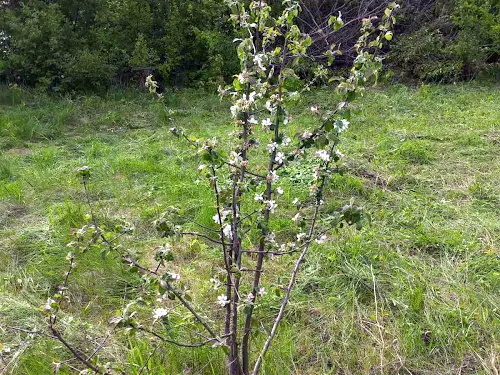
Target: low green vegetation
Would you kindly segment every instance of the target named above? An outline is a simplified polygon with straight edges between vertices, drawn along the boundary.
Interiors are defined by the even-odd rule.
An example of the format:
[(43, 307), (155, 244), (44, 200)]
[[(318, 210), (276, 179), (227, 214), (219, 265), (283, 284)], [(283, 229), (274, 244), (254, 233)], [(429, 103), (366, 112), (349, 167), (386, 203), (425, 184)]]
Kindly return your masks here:
[[(315, 245), (303, 268), (284, 323), (264, 366), (263, 374), (497, 374), (500, 366), (500, 91), (498, 86), (461, 85), (416, 87), (397, 86), (370, 89), (360, 101), (341, 149), (347, 156), (344, 174), (332, 177), (329, 193), (332, 211), (351, 199), (371, 214), (372, 224), (360, 230), (345, 228), (324, 245)], [(211, 223), (210, 192), (196, 171), (200, 162), (189, 147), (168, 134), (172, 125), (206, 137), (216, 137), (223, 142), (233, 126), (227, 114), (230, 109), (215, 96), (202, 91), (167, 92), (165, 98), (169, 113), (149, 96), (132, 92), (109, 93), (106, 97), (53, 98), (4, 89), (0, 91), (0, 366), (15, 374), (54, 374), (55, 363), (63, 363), (58, 374), (74, 374), (78, 365), (56, 340), (26, 331), (46, 331), (45, 317), (36, 311), (59, 286), (67, 266), (65, 258), (72, 231), (88, 222), (88, 209), (74, 170), (86, 164), (93, 170), (89, 188), (100, 222), (111, 228), (125, 220), (136, 228), (124, 241), (146, 260), (153, 258), (154, 248), (162, 243), (151, 224), (169, 205), (181, 205), (203, 223)], [(78, 347), (89, 355), (107, 336), (110, 320), (122, 306), (124, 295), (139, 292), (139, 276), (132, 274), (115, 258), (91, 251), (79, 258), (71, 283), (64, 317), (59, 323), (66, 338), (76, 344), (91, 340), (95, 347)], [(132, 338), (122, 332), (107, 342), (100, 359), (122, 362), (124, 374), (223, 374), (224, 352), (214, 348), (187, 349), (164, 345), (156, 348), (138, 334)], [(177, 244), (175, 264), (197, 292), (194, 304), (214, 304), (215, 296), (206, 281), (217, 255), (211, 245), (192, 238)], [(313, 124), (309, 106), (329, 107), (332, 93), (326, 89), (307, 96), (300, 115), (291, 123)], [(308, 190), (306, 170), (292, 170), (283, 180)], [(284, 257), (275, 261), (276, 270), (289, 267), (293, 259)], [(287, 234), (286, 220), (276, 232)], [(277, 312), (265, 306), (262, 314), (273, 315)]]

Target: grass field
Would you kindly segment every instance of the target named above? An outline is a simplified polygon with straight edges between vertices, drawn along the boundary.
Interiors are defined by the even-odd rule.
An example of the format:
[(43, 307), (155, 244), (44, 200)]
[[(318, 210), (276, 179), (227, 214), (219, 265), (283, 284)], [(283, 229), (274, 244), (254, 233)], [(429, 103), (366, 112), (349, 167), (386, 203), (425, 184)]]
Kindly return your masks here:
[[(352, 198), (372, 215), (372, 225), (357, 231), (348, 227), (322, 246), (315, 246), (304, 266), (281, 331), (265, 363), (264, 374), (498, 374), (500, 370), (500, 86), (459, 83), (451, 86), (424, 86), (414, 89), (402, 86), (371, 89), (360, 101), (341, 149), (346, 155), (347, 173), (332, 178), (328, 194), (331, 207), (341, 207)], [(169, 135), (168, 127), (180, 125), (201, 136), (216, 136), (225, 143), (232, 127), (227, 104), (221, 104), (216, 96), (199, 91), (166, 93), (167, 105), (173, 110), (172, 121), (164, 120), (160, 105), (144, 94), (121, 92), (104, 97), (53, 98), (1, 88), (0, 93), (0, 345), (0, 374), (53, 374), (53, 364), (65, 361), (58, 374), (74, 374), (78, 365), (60, 344), (48, 338), (11, 329), (46, 330), (45, 317), (36, 310), (60, 284), (66, 268), (66, 245), (71, 239), (71, 230), (86, 224), (88, 211), (74, 169), (88, 164), (94, 173), (89, 187), (101, 222), (111, 225), (123, 219), (135, 225), (135, 233), (124, 241), (147, 259), (160, 242), (151, 223), (168, 205), (180, 205), (194, 214), (199, 222), (211, 223), (211, 194), (195, 169), (200, 163), (187, 146)], [(70, 302), (61, 321), (65, 336), (89, 354), (107, 334), (109, 320), (123, 304), (123, 296), (135, 293), (140, 282), (111, 257), (102, 259), (99, 253), (90, 252), (80, 258), (69, 289)], [(143, 374), (224, 374), (222, 349), (180, 349), (166, 345), (157, 349)], [(196, 306), (213, 305), (208, 279), (217, 255), (209, 245), (190, 239), (178, 245), (180, 256), (175, 264), (187, 280), (191, 277)], [(125, 374), (138, 374), (153, 348), (141, 335), (130, 338), (121, 333), (109, 341), (101, 360), (121, 362)], [(312, 125), (309, 105), (329, 106), (332, 93), (325, 90), (309, 95), (291, 126)], [(269, 303), (259, 313), (261, 317), (274, 315), (278, 297), (270, 297)], [(293, 258), (278, 261), (276, 268), (288, 267)]]

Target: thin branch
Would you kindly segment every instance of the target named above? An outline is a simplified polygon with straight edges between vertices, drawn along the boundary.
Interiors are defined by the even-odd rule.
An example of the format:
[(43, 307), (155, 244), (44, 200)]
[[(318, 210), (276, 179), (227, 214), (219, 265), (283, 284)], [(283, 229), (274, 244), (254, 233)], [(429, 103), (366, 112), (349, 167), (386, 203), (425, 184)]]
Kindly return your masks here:
[(201, 224), (192, 219), (187, 218), (186, 221), (190, 222), (206, 230), (214, 232), (219, 233), (219, 230), (217, 229), (212, 228)]
[(155, 346), (155, 347), (151, 353), (149, 355), (144, 364), (141, 368), (139, 372), (138, 371), (138, 375), (141, 375), (142, 373), (149, 363), (150, 360), (157, 350), (158, 348), (158, 346)]
[(179, 232), (180, 235), (191, 235), (200, 237), (208, 240), (212, 242), (217, 244), (222, 245), (222, 242), (214, 239), (204, 234), (196, 232)]
[(240, 170), (244, 169), (246, 174), (249, 174), (253, 176), (257, 177), (261, 179), (266, 179), (266, 176), (250, 171), (245, 167), (242, 167), (231, 163), (226, 161), (223, 161), (223, 163), (229, 166)]
[[(226, 245), (225, 239), (225, 235), (223, 230), (222, 223), (220, 219), (222, 218), (221, 211), (220, 193), (219, 192), (217, 182), (217, 174), (215, 168), (212, 166), (211, 168), (213, 180), (213, 188), (216, 199), (216, 205), (217, 213), (219, 220), (219, 233), (222, 244), (223, 255), (226, 272), (227, 276), (226, 295), (227, 301), (231, 301), (232, 291), (232, 283), (233, 283), (231, 271), (232, 265), (232, 260)], [(230, 334), (231, 305), (229, 302), (226, 307), (226, 311), (224, 333), (226, 335)]]
[(57, 337), (46, 333), (47, 332), (32, 330), (30, 330), (18, 327), (9, 327), (5, 327), (10, 330), (26, 333), (29, 334), (44, 336), (47, 337), (54, 339), (57, 339)]
[(51, 321), (49, 325), (49, 328), (58, 341), (62, 343), (74, 356), (74, 357), (88, 368), (95, 372), (95, 373), (107, 375), (107, 373), (102, 371), (97, 367), (87, 360), (62, 337), (60, 333), (56, 330)]
[(157, 338), (163, 342), (169, 343), (179, 347), (190, 348), (197, 348), (202, 347), (211, 342), (218, 341), (218, 339), (217, 338), (211, 339), (209, 339), (203, 342), (194, 344), (190, 344), (182, 343), (166, 338), (155, 332), (142, 327), (137, 328), (139, 331), (147, 333)]
[(116, 324), (101, 343), (87, 359), (89, 361), (96, 355), (97, 355), (100, 350), (102, 350), (102, 349), (109, 339), (113, 333), (116, 328)]
[(176, 291), (171, 285), (169, 282), (166, 282), (169, 291), (171, 291), (179, 300), (182, 305), (188, 309), (191, 313), (203, 326), (206, 329), (207, 333), (208, 331), (213, 338), (218, 337), (218, 336), (210, 327), (199, 315), (187, 301), (183, 298), (181, 294)]

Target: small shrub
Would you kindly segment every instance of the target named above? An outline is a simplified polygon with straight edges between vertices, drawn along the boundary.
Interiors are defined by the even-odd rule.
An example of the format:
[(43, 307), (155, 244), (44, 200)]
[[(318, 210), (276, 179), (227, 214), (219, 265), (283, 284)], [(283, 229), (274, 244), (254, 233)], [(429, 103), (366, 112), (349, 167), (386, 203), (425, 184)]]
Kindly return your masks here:
[(64, 91), (69, 91), (104, 92), (110, 85), (115, 68), (106, 61), (105, 55), (85, 49), (81, 53), (72, 58), (66, 67), (61, 78), (60, 88)]

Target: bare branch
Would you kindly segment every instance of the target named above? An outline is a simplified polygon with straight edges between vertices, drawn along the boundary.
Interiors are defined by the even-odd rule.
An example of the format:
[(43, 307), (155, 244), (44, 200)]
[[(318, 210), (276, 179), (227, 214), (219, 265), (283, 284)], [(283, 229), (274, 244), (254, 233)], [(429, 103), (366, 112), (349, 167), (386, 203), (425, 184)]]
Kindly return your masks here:
[(204, 234), (196, 232), (179, 232), (180, 235), (191, 235), (195, 236), (209, 240), (209, 241), (217, 244), (222, 245), (222, 242), (214, 239)]
[(30, 330), (18, 327), (5, 327), (10, 330), (11, 330), (25, 333), (30, 334), (43, 336), (54, 339), (57, 339), (57, 337), (46, 333), (46, 332), (34, 330)]
[(66, 341), (61, 335), (55, 328), (52, 323), (52, 321), (50, 321), (49, 326), (49, 328), (57, 340), (63, 344), (74, 356), (74, 357), (89, 369), (93, 371), (98, 374), (108, 375), (108, 373), (102, 371), (97, 367), (90, 362)]
[(220, 341), (216, 338), (212, 339), (209, 339), (203, 342), (194, 344), (190, 344), (182, 343), (166, 338), (155, 332), (151, 330), (149, 330), (143, 327), (139, 327), (138, 330), (149, 334), (164, 342), (175, 345), (175, 346), (187, 348), (198, 348), (202, 347), (211, 342), (216, 342)]

